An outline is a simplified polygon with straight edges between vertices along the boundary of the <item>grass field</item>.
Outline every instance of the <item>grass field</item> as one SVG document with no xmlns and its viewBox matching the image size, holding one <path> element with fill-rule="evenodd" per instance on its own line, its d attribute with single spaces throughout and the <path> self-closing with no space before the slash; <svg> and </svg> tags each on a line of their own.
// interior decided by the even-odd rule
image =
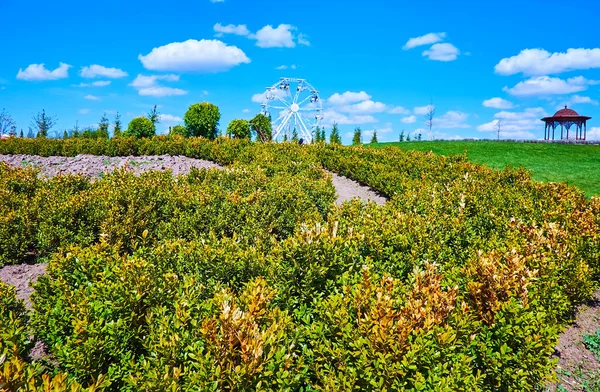
<svg viewBox="0 0 600 392">
<path fill-rule="evenodd" d="M 466 153 L 470 161 L 486 165 L 492 168 L 501 169 L 507 166 L 519 167 L 523 166 L 532 172 L 534 179 L 546 182 L 564 182 L 578 187 L 584 191 L 588 197 L 600 195 L 600 145 L 579 145 L 539 143 L 494 142 L 478 141 L 422 141 L 420 142 L 398 142 L 371 144 L 373 148 L 381 148 L 393 146 L 408 150 L 429 151 L 443 155 L 452 155 Z"/>
</svg>

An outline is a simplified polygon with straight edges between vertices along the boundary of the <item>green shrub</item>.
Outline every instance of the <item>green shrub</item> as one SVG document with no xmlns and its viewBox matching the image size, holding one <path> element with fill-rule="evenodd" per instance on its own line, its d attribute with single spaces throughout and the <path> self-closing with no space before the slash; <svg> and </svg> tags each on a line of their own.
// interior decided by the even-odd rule
<svg viewBox="0 0 600 392">
<path fill-rule="evenodd" d="M 131 120 L 126 131 L 123 134 L 124 136 L 129 137 L 133 137 L 137 139 L 145 138 L 149 138 L 155 135 L 155 131 L 153 123 L 149 119 L 145 117 L 138 117 Z"/>
<path fill-rule="evenodd" d="M 213 140 L 217 137 L 218 130 L 218 126 L 220 119 L 220 113 L 218 107 L 207 102 L 200 103 L 194 104 L 189 107 L 184 116 L 185 127 L 189 130 L 191 136 L 201 136 L 205 138 Z"/>
</svg>

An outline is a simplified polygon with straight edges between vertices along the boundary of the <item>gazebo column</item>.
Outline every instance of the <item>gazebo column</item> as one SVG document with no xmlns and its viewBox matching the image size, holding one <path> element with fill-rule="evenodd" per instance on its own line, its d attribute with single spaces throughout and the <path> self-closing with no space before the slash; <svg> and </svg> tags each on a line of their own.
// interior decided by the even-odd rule
<svg viewBox="0 0 600 392">
<path fill-rule="evenodd" d="M 583 140 L 586 140 L 587 134 L 587 121 L 584 121 L 584 135 Z"/>
<path fill-rule="evenodd" d="M 560 125 L 561 123 L 561 140 L 565 139 L 564 138 L 564 125 L 561 121 Z"/>
</svg>

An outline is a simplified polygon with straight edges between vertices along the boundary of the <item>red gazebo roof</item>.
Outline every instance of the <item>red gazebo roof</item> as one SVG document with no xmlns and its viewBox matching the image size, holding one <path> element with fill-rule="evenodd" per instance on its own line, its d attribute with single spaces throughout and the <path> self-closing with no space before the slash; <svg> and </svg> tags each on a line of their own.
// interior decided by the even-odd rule
<svg viewBox="0 0 600 392">
<path fill-rule="evenodd" d="M 562 121 L 575 120 L 588 120 L 592 118 L 585 116 L 580 116 L 577 112 L 572 109 L 569 109 L 565 104 L 565 108 L 559 110 L 551 117 L 547 117 L 540 119 L 543 121 L 559 121 L 564 120 Z"/>
</svg>

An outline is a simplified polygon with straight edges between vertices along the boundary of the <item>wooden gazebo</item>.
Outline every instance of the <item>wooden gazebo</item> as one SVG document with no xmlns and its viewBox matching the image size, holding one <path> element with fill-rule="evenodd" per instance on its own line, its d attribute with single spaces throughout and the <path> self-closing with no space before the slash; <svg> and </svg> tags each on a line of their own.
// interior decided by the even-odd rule
<svg viewBox="0 0 600 392">
<path fill-rule="evenodd" d="M 565 139 L 569 139 L 569 132 L 571 127 L 575 125 L 576 131 L 576 140 L 586 140 L 587 132 L 587 120 L 591 119 L 591 117 L 581 116 L 575 111 L 568 108 L 565 104 L 565 108 L 558 111 L 551 117 L 542 118 L 541 121 L 545 121 L 545 140 L 550 140 L 550 132 L 552 132 L 552 140 L 555 140 L 555 129 L 560 126 L 561 132 L 561 140 Z M 566 129 L 566 135 L 564 134 Z"/>
</svg>

